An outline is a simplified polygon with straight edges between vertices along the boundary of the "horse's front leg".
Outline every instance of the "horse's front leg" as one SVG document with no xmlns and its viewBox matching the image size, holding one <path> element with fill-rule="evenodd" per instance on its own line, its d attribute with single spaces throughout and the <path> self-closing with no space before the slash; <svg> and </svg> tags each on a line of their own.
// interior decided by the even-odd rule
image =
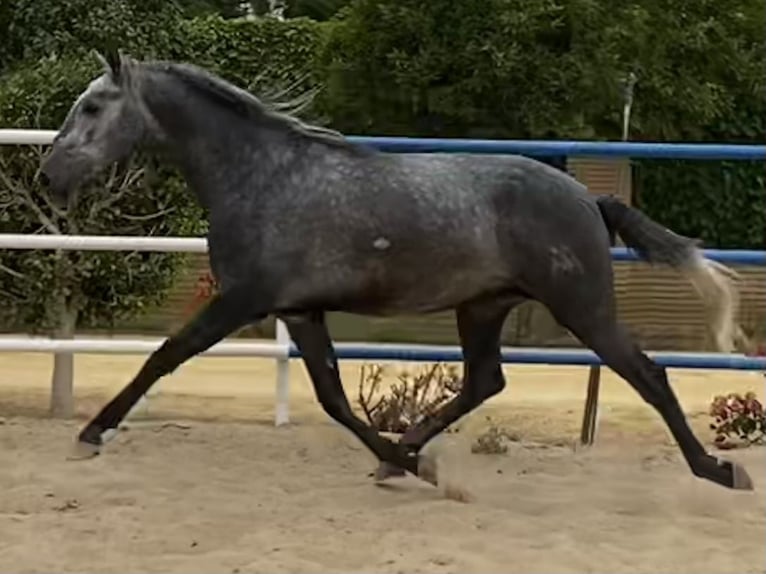
<svg viewBox="0 0 766 574">
<path fill-rule="evenodd" d="M 328 415 L 355 434 L 375 455 L 379 460 L 410 472 L 416 476 L 420 474 L 418 469 L 419 459 L 418 454 L 379 435 L 377 431 L 354 414 L 349 403 L 339 375 L 336 355 L 325 323 L 323 312 L 280 317 L 285 321 L 292 338 L 300 352 L 313 384 L 318 401 Z"/>
<path fill-rule="evenodd" d="M 97 455 L 103 442 L 102 436 L 105 431 L 116 428 L 140 398 L 163 376 L 172 372 L 185 361 L 212 346 L 237 329 L 266 316 L 271 299 L 252 286 L 242 285 L 215 295 L 199 313 L 177 333 L 168 338 L 157 350 L 152 353 L 133 380 L 116 396 L 87 424 L 78 437 L 80 456 Z"/>
</svg>

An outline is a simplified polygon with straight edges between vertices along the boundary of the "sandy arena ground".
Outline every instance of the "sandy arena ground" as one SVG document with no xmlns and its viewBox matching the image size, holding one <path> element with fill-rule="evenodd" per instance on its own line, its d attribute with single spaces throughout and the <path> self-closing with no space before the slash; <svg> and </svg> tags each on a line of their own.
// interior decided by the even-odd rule
<svg viewBox="0 0 766 574">
<path fill-rule="evenodd" d="M 274 372 L 272 360 L 197 358 L 160 383 L 146 410 L 138 411 L 98 458 L 84 462 L 65 459 L 82 420 L 67 422 L 45 420 L 51 360 L 47 355 L 0 355 L 0 571 L 31 572 L 430 572 L 649 572 L 764 573 L 766 450 L 757 447 L 726 454 L 745 465 L 755 480 L 755 492 L 732 492 L 692 477 L 658 418 L 620 378 L 605 372 L 598 444 L 587 450 L 573 448 L 580 421 L 587 372 L 585 368 L 508 367 L 509 387 L 439 443 L 444 480 L 465 486 L 474 497 L 468 504 L 446 499 L 441 492 L 410 477 L 377 487 L 368 475 L 375 465 L 372 456 L 348 433 L 329 421 L 317 406 L 301 364 L 293 362 L 291 400 L 293 425 L 273 428 Z M 715 393 L 754 390 L 763 396 L 763 375 L 733 372 L 671 371 L 672 382 L 695 429 L 708 441 L 706 406 Z M 76 387 L 80 417 L 91 415 L 131 377 L 143 357 L 77 356 Z M 521 436 L 506 455 L 470 455 L 470 438 L 487 425 L 486 416 Z M 355 395 L 358 364 L 345 362 L 342 369 L 352 401 Z"/>
</svg>

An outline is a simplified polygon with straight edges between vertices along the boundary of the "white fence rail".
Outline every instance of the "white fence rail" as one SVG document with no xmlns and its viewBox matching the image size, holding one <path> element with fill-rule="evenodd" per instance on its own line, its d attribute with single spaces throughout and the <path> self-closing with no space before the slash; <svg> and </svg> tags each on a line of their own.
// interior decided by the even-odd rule
<svg viewBox="0 0 766 574">
<path fill-rule="evenodd" d="M 0 352 L 68 353 L 109 354 L 133 355 L 138 354 L 149 354 L 158 349 L 165 339 L 156 338 L 134 339 L 79 337 L 72 339 L 53 339 L 42 337 L 0 336 Z M 205 356 L 226 357 L 254 357 L 284 359 L 289 357 L 290 343 L 270 342 L 258 342 L 250 340 L 241 341 L 223 341 L 200 354 Z"/>
<path fill-rule="evenodd" d="M 29 250 L 54 250 L 58 249 L 84 251 L 125 251 L 206 253 L 207 249 L 207 242 L 206 238 L 184 237 L 156 237 L 57 235 L 52 234 L 38 235 L 14 234 L 2 234 L 2 242 L 0 248 L 6 249 Z"/>
<path fill-rule="evenodd" d="M 16 129 L 0 129 L 0 145 L 48 145 L 52 143 L 54 138 L 58 132 L 55 130 L 38 130 Z"/>
</svg>

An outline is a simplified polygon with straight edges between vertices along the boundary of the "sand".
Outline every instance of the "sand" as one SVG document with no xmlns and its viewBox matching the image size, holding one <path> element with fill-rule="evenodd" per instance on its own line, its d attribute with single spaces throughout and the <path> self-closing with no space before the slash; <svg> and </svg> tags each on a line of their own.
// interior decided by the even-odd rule
<svg viewBox="0 0 766 574">
<path fill-rule="evenodd" d="M 620 378 L 605 372 L 598 442 L 589 449 L 575 448 L 587 372 L 585 368 L 521 366 L 508 367 L 509 387 L 439 442 L 442 478 L 468 489 L 474 499 L 467 504 L 444 498 L 444 492 L 410 477 L 378 486 L 371 477 L 376 461 L 349 433 L 330 422 L 317 406 L 301 364 L 292 367 L 291 425 L 273 428 L 274 362 L 255 359 L 197 358 L 160 383 L 145 409 L 136 412 L 98 458 L 86 461 L 66 460 L 74 437 L 84 421 L 55 421 L 45 418 L 51 359 L 44 355 L 0 354 L 0 571 L 57 572 L 447 572 L 764 572 L 766 451 L 759 447 L 724 453 L 745 465 L 756 483 L 754 492 L 734 492 L 692 477 L 658 418 Z M 764 375 L 732 372 L 671 371 L 671 379 L 694 428 L 709 443 L 706 410 L 710 397 L 719 392 L 755 390 L 762 396 Z M 79 416 L 91 416 L 136 370 L 142 357 L 78 356 L 76 384 Z M 519 435 L 505 455 L 470 454 L 470 441 L 487 425 L 486 416 Z M 355 396 L 358 363 L 345 362 L 342 369 L 350 396 Z"/>
</svg>

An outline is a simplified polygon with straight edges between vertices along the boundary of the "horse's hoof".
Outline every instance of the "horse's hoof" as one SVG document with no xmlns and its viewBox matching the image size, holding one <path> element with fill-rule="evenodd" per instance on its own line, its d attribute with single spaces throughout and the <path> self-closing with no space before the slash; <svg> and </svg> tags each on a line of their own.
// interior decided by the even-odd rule
<svg viewBox="0 0 766 574">
<path fill-rule="evenodd" d="M 732 468 L 732 488 L 739 490 L 754 490 L 754 486 L 751 478 L 743 466 L 737 463 L 729 463 Z"/>
<path fill-rule="evenodd" d="M 382 482 L 389 478 L 398 477 L 402 477 L 406 475 L 406 471 L 399 467 L 385 461 L 381 461 L 376 470 L 374 476 L 376 482 Z"/>
<path fill-rule="evenodd" d="M 83 429 L 79 435 L 74 447 L 72 454 L 68 458 L 71 460 L 80 460 L 93 458 L 98 455 L 103 444 L 102 432 L 99 426 L 91 424 Z"/>
<path fill-rule="evenodd" d="M 100 446 L 89 442 L 78 440 L 75 444 L 70 455 L 68 456 L 68 460 L 85 460 L 93 458 L 100 454 Z"/>
<path fill-rule="evenodd" d="M 754 490 L 753 483 L 749 475 L 742 465 L 710 455 L 706 455 L 695 474 L 727 488 L 739 490 Z"/>
</svg>

